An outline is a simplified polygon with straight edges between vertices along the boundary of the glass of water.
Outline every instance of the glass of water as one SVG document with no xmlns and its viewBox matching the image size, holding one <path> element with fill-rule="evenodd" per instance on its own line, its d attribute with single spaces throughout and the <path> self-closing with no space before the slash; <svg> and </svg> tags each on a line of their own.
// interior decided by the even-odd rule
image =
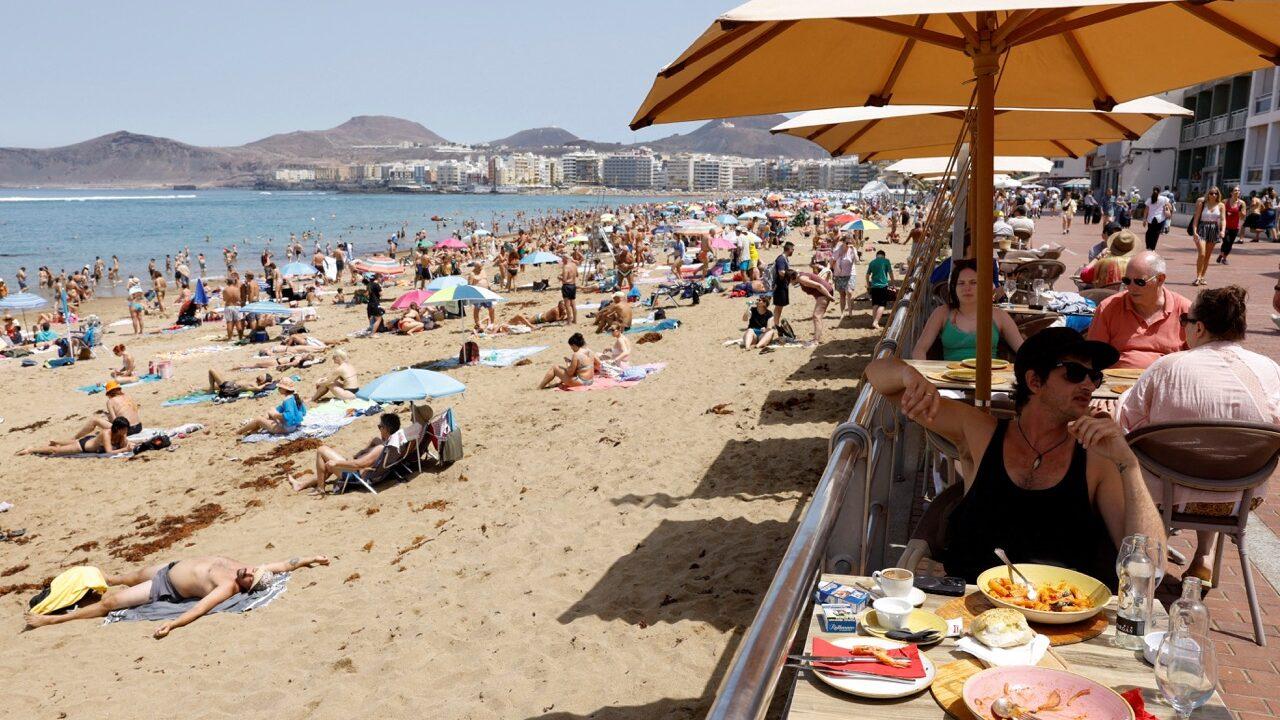
<svg viewBox="0 0 1280 720">
<path fill-rule="evenodd" d="M 1176 712 L 1179 720 L 1187 720 L 1193 711 L 1202 706 L 1211 698 L 1215 690 L 1218 678 L 1216 655 L 1212 641 L 1207 635 L 1171 630 L 1162 643 L 1156 655 L 1154 664 L 1157 687 L 1165 699 Z"/>
<path fill-rule="evenodd" d="M 1015 279 L 1006 275 L 1004 282 L 1004 289 L 1006 300 L 1006 305 L 1012 307 L 1014 303 L 1013 298 L 1017 291 L 1017 283 Z"/>
</svg>

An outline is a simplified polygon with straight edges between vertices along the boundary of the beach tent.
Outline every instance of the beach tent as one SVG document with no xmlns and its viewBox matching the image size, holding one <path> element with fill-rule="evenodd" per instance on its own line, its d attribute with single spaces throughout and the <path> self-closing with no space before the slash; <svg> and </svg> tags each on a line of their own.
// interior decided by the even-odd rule
<svg viewBox="0 0 1280 720">
<path fill-rule="evenodd" d="M 752 0 L 721 15 L 686 51 L 660 71 L 630 126 L 634 131 L 658 122 L 691 121 L 862 105 L 917 104 L 972 105 L 972 198 L 992 197 L 996 107 L 1113 109 L 1118 102 L 1274 65 L 1280 54 L 1280 2 L 1239 2 L 1228 3 L 1062 0 L 865 0 L 857 3 L 826 0 Z M 973 251 L 981 278 L 992 272 L 993 204 L 974 203 Z M 991 286 L 979 284 L 976 346 L 985 347 L 991 340 Z M 1194 43 L 1195 52 L 1155 53 L 1135 40 L 1154 37 Z M 979 406 L 987 406 L 990 394 L 990 356 L 980 352 L 975 396 Z"/>
<path fill-rule="evenodd" d="M 803 138 L 821 146 L 834 157 L 858 154 L 860 161 L 938 156 L 950 154 L 965 124 L 966 108 L 962 106 L 906 106 L 832 108 L 807 112 L 774 127 L 770 131 Z M 996 110 L 995 152 L 1006 155 L 1039 155 L 1081 157 L 1102 143 L 1123 140 L 1135 140 L 1161 119 L 1172 116 L 1190 116 L 1192 111 L 1156 97 L 1149 96 L 1117 105 L 1110 111 L 1052 108 L 1000 108 Z"/>
<path fill-rule="evenodd" d="M 453 378 L 442 373 L 419 369 L 405 369 L 383 375 L 363 385 L 356 394 L 359 398 L 375 402 L 411 402 L 431 398 L 441 398 L 463 393 L 466 388 L 464 384 Z"/>
</svg>

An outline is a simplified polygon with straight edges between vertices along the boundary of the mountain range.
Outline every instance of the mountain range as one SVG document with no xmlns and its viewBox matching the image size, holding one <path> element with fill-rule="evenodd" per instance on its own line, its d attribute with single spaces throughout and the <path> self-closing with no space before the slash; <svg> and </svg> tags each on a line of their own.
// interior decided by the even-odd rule
<svg viewBox="0 0 1280 720">
<path fill-rule="evenodd" d="M 357 116 L 328 130 L 285 132 L 233 147 L 201 147 L 162 137 L 119 131 L 71 145 L 44 149 L 0 147 L 0 185 L 109 186 L 189 184 L 219 186 L 252 184 L 255 175 L 286 165 L 331 162 L 377 162 L 445 157 L 429 147 L 449 142 L 418 122 L 387 116 Z M 490 151 L 528 151 L 551 155 L 589 149 L 605 152 L 645 146 L 661 153 L 694 152 L 757 158 L 783 157 L 803 160 L 826 156 L 818 146 L 788 135 L 770 135 L 767 129 L 787 119 L 781 114 L 709 121 L 688 134 L 675 134 L 650 142 L 630 144 L 599 142 L 583 139 L 559 127 L 530 128 L 487 143 Z"/>
</svg>

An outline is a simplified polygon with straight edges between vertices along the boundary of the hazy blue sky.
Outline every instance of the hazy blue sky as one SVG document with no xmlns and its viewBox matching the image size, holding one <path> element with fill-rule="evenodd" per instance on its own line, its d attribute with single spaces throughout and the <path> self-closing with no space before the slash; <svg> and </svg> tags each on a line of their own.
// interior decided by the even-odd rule
<svg viewBox="0 0 1280 720">
<path fill-rule="evenodd" d="M 0 146 L 45 147 L 67 144 L 121 129 L 205 145 L 236 145 L 278 132 L 329 128 L 357 114 L 388 114 L 418 121 L 450 140 L 489 141 L 529 127 L 557 125 L 588 139 L 630 142 L 688 130 L 689 125 L 658 126 L 633 134 L 626 127 L 658 69 L 675 57 L 735 0 L 494 0 L 394 2 L 368 0 L 169 2 L 6 2 L 0 32 Z"/>
</svg>

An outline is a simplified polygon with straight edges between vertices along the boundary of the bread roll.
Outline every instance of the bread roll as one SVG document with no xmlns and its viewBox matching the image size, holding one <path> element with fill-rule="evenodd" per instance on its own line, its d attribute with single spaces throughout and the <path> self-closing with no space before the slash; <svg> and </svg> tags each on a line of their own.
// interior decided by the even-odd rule
<svg viewBox="0 0 1280 720">
<path fill-rule="evenodd" d="M 1002 648 L 1018 646 L 1028 643 L 1034 638 L 1035 634 L 1028 625 L 1024 616 L 1016 610 L 1005 608 L 998 608 L 984 612 L 972 621 L 970 631 L 976 639 L 991 648 Z"/>
</svg>

